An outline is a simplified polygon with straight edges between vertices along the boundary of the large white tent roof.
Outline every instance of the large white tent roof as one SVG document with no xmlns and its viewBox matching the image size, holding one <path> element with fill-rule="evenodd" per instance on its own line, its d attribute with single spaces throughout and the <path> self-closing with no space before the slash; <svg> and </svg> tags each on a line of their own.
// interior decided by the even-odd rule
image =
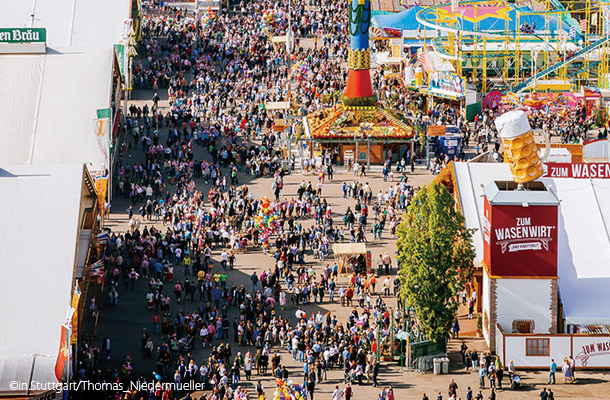
<svg viewBox="0 0 610 400">
<path fill-rule="evenodd" d="M 22 166 L 0 166 L 0 244 L 0 281 L 3 285 L 0 294 L 0 393 L 10 391 L 9 382 L 16 381 L 28 382 L 35 354 L 36 358 L 33 379 L 42 382 L 55 382 L 54 367 L 60 344 L 60 326 L 64 321 L 71 302 L 73 273 L 75 263 L 83 174 L 83 165 Z"/>
<path fill-rule="evenodd" d="M 610 179 L 541 178 L 541 180 L 554 192 L 560 201 L 559 210 L 558 264 L 559 290 L 563 304 L 567 324 L 610 324 L 610 311 L 605 305 L 610 302 L 610 261 Z M 454 163 L 455 177 L 462 209 L 467 228 L 477 228 L 473 238 L 477 263 L 483 259 L 483 212 L 484 208 L 483 185 L 495 180 L 513 180 L 508 164 L 504 163 Z"/>
<path fill-rule="evenodd" d="M 127 0 L 2 0 L 0 4 L 0 27 L 7 28 L 47 28 L 47 47 L 80 47 L 111 46 L 121 38 L 125 24 L 125 19 L 129 18 L 131 1 Z"/>
<path fill-rule="evenodd" d="M 94 127 L 97 109 L 108 108 L 112 89 L 111 73 L 113 58 L 112 48 L 73 48 L 50 51 L 46 54 L 10 55 L 0 55 L 0 122 L 0 161 L 9 164 L 48 164 L 85 163 L 93 170 L 98 170 L 104 165 L 105 155 L 98 145 Z"/>
<path fill-rule="evenodd" d="M 0 28 L 42 27 L 47 29 L 47 54 L 10 54 L 0 55 L 0 148 L 0 160 L 6 164 L 48 164 L 85 163 L 92 171 L 104 168 L 107 157 L 104 152 L 105 147 L 98 144 L 94 128 L 94 120 L 97 116 L 97 109 L 109 109 L 112 92 L 113 45 L 123 38 L 126 28 L 125 21 L 129 18 L 131 2 L 126 0 L 1 0 L 0 5 Z"/>
</svg>

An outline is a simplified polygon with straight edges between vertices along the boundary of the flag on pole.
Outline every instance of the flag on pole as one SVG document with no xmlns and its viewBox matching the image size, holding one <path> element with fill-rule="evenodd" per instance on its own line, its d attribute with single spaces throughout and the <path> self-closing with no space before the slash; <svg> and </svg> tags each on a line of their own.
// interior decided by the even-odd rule
<svg viewBox="0 0 610 400">
<path fill-rule="evenodd" d="M 586 19 L 582 19 L 579 21 L 580 29 L 581 27 L 581 31 L 584 35 L 586 33 L 587 25 L 587 21 Z"/>
<path fill-rule="evenodd" d="M 106 244 L 108 241 L 110 237 L 109 233 L 107 231 L 103 231 L 96 235 L 96 243 L 99 244 Z"/>
<path fill-rule="evenodd" d="M 61 335 L 59 352 L 55 366 L 55 376 L 59 382 L 68 382 L 70 373 L 69 375 L 70 368 L 69 343 L 70 335 L 68 326 L 61 324 Z"/>
<path fill-rule="evenodd" d="M 423 67 L 425 64 L 425 54 L 423 51 L 419 51 L 417 55 L 418 66 L 419 66 Z"/>
</svg>

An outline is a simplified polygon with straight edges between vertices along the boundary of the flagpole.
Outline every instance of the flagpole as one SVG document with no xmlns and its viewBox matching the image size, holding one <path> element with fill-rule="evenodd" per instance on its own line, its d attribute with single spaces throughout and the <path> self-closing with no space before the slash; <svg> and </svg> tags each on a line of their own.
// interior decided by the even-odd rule
<svg viewBox="0 0 610 400">
<path fill-rule="evenodd" d="M 34 354 L 33 356 L 33 360 L 32 364 L 29 378 L 28 382 L 27 391 L 27 396 L 30 396 L 31 392 L 31 384 L 33 377 L 35 366 L 37 354 Z"/>
</svg>

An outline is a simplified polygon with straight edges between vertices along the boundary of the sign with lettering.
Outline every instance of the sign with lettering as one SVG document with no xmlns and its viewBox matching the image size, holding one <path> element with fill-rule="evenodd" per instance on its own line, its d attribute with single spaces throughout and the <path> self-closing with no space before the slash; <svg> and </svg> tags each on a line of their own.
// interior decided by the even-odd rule
<svg viewBox="0 0 610 400">
<path fill-rule="evenodd" d="M 432 125 L 428 126 L 428 136 L 441 136 L 445 135 L 446 131 L 446 126 L 444 125 Z"/>
<path fill-rule="evenodd" d="M 107 164 L 109 159 L 110 145 L 110 125 L 111 109 L 110 108 L 106 109 L 97 109 L 97 118 L 93 120 L 93 129 L 99 149 L 105 160 L 105 164 Z"/>
<path fill-rule="evenodd" d="M 46 43 L 46 28 L 0 28 L 0 43 L 11 43 L 15 44 L 22 43 Z"/>
<path fill-rule="evenodd" d="M 557 275 L 557 237 L 558 211 L 556 206 L 542 206 L 530 205 L 526 208 L 519 205 L 491 205 L 485 197 L 483 225 L 484 247 L 484 260 L 492 275 L 497 276 L 546 276 L 553 277 Z"/>
<path fill-rule="evenodd" d="M 608 364 L 610 353 L 610 337 L 606 336 L 601 336 L 596 338 L 592 338 L 573 336 L 574 343 L 575 361 L 580 362 L 583 367 L 590 367 L 607 366 Z"/>
<path fill-rule="evenodd" d="M 434 71 L 429 77 L 429 91 L 439 90 L 443 90 L 449 92 L 455 93 L 457 95 L 464 95 L 465 80 L 456 74 L 448 71 Z"/>
<path fill-rule="evenodd" d="M 128 60 L 127 53 L 127 46 L 124 44 L 114 44 L 117 59 L 119 64 L 119 68 L 122 76 L 126 79 L 126 75 L 127 61 Z"/>
<path fill-rule="evenodd" d="M 566 178 L 587 179 L 591 178 L 596 179 L 610 179 L 610 163 L 543 163 L 544 174 L 543 177 L 556 178 Z"/>
</svg>

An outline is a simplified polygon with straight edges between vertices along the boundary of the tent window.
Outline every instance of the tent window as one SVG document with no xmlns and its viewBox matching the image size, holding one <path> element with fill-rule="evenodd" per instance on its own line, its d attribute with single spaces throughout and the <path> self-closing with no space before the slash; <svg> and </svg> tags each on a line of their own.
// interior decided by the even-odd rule
<svg viewBox="0 0 610 400">
<path fill-rule="evenodd" d="M 550 339 L 540 339 L 526 339 L 526 356 L 549 356 L 549 345 Z"/>
</svg>

